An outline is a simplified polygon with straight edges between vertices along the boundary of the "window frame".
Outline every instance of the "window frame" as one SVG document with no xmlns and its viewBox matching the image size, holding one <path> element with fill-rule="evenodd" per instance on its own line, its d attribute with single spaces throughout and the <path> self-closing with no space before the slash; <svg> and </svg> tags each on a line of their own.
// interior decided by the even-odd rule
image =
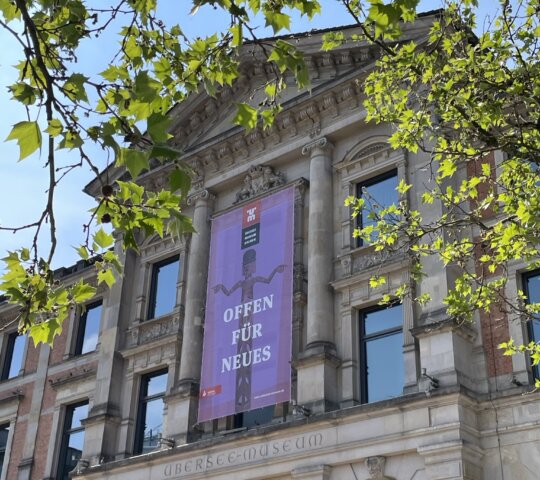
<svg viewBox="0 0 540 480">
<path fill-rule="evenodd" d="M 4 339 L 6 342 L 2 358 L 2 366 L 0 374 L 0 381 L 4 381 L 16 378 L 21 375 L 20 371 L 24 369 L 26 354 L 26 335 L 21 335 L 17 331 L 13 332 L 7 333 Z M 21 362 L 17 375 L 9 377 L 9 371 L 11 370 L 16 341 L 19 337 L 23 339 L 23 348 Z"/>
<path fill-rule="evenodd" d="M 64 411 L 60 442 L 60 448 L 58 456 L 58 461 L 56 471 L 56 480 L 62 480 L 65 474 L 69 474 L 70 470 L 66 472 L 66 463 L 69 444 L 69 436 L 80 431 L 85 431 L 85 428 L 83 424 L 74 428 L 71 425 L 73 421 L 73 415 L 76 408 L 87 405 L 89 406 L 89 400 L 82 400 L 77 402 L 66 405 Z M 69 423 L 70 427 L 66 428 Z"/>
<path fill-rule="evenodd" d="M 84 306 L 85 310 L 78 315 L 78 319 L 76 331 L 75 339 L 73 347 L 73 356 L 78 356 L 92 353 L 96 351 L 98 343 L 96 340 L 96 348 L 90 351 L 82 353 L 82 348 L 84 344 L 87 323 L 88 311 L 93 308 L 100 306 L 102 309 L 99 320 L 98 327 L 98 339 L 99 341 L 99 336 L 103 311 L 103 299 L 100 299 L 87 304 Z"/>
<path fill-rule="evenodd" d="M 527 303 L 530 303 L 530 295 L 529 284 L 528 280 L 533 277 L 540 277 L 540 270 L 534 270 L 529 272 L 524 272 L 522 275 L 523 292 L 525 295 Z M 534 332 L 533 323 L 536 319 L 532 319 L 527 322 L 526 328 L 527 342 L 534 341 L 540 341 L 540 338 L 535 340 Z M 540 379 L 540 365 L 533 365 L 529 358 L 528 365 L 530 366 L 532 375 L 532 379 Z M 537 321 L 540 323 L 540 317 Z"/>
<path fill-rule="evenodd" d="M 148 306 L 146 314 L 146 319 L 151 320 L 155 318 L 160 318 L 155 315 L 156 308 L 157 294 L 159 285 L 158 280 L 159 275 L 158 274 L 159 269 L 173 263 L 178 262 L 178 273 L 180 273 L 180 254 L 176 254 L 174 255 L 155 262 L 151 264 L 151 274 L 148 299 Z M 167 312 L 165 315 L 172 312 L 172 309 L 171 312 Z M 178 285 L 178 277 L 176 283 Z M 175 299 L 175 306 L 176 304 L 176 297 Z"/>
<path fill-rule="evenodd" d="M 400 333 L 403 335 L 404 331 L 403 326 L 403 303 L 396 302 L 388 306 L 384 306 L 376 305 L 360 309 L 358 312 L 358 326 L 359 370 L 360 394 L 360 400 L 361 404 L 373 403 L 382 400 L 369 401 L 368 376 L 367 349 L 367 342 L 391 336 Z M 389 328 L 384 330 L 380 330 L 367 335 L 365 333 L 365 319 L 368 314 L 394 307 L 398 305 L 402 305 L 402 317 L 399 326 Z M 403 354 L 402 349 L 400 354 Z"/>
<path fill-rule="evenodd" d="M 394 167 L 381 173 L 378 173 L 363 180 L 355 184 L 355 194 L 356 198 L 362 198 L 362 189 L 364 188 L 369 189 L 369 187 L 395 177 L 397 186 L 399 183 L 399 174 L 397 166 L 392 166 Z M 359 229 L 363 228 L 363 220 L 365 207 L 362 207 L 359 212 L 354 222 L 353 229 Z M 361 237 L 357 237 L 355 242 L 357 248 L 370 246 L 371 244 L 364 241 Z M 399 202 L 399 194 L 396 189 L 396 202 Z"/>
<path fill-rule="evenodd" d="M 169 368 L 163 368 L 161 369 L 146 373 L 140 376 L 139 393 L 137 403 L 137 411 L 135 429 L 133 451 L 133 455 L 139 455 L 143 453 L 144 439 L 144 434 L 147 410 L 146 405 L 152 401 L 160 398 L 164 399 L 167 390 L 155 394 L 151 395 L 147 395 L 145 392 L 147 391 L 149 380 L 162 375 L 166 375 L 168 384 Z"/>
<path fill-rule="evenodd" d="M 3 453 L 3 459 L 0 465 L 0 478 L 5 478 L 6 476 L 3 471 L 5 466 L 9 464 L 9 457 L 10 439 L 12 427 L 12 423 L 8 422 L 0 425 L 0 429 L 7 429 L 8 432 L 6 438 L 6 442 L 3 448 L 0 444 L 0 453 L 4 452 Z"/>
</svg>

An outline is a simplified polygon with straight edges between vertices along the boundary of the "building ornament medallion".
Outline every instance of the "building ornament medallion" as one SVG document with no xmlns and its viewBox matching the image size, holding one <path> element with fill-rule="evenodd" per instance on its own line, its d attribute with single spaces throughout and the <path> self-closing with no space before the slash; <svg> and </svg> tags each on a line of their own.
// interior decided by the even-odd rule
<svg viewBox="0 0 540 480">
<path fill-rule="evenodd" d="M 285 184 L 285 177 L 283 173 L 275 171 L 271 166 L 266 165 L 262 166 L 261 165 L 250 167 L 247 174 L 244 179 L 244 185 L 236 195 L 236 199 L 234 204 L 236 204 L 254 197 L 255 196 L 279 186 Z"/>
</svg>

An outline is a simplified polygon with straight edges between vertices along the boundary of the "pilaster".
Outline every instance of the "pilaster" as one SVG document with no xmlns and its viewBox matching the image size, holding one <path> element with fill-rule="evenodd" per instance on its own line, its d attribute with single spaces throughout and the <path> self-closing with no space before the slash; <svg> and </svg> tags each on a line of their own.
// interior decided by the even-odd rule
<svg viewBox="0 0 540 480">
<path fill-rule="evenodd" d="M 133 284 L 128 280 L 134 277 L 135 257 L 132 252 L 125 253 L 117 240 L 115 247 L 115 252 L 120 258 L 124 265 L 124 275 L 117 276 L 115 284 L 111 287 L 107 301 L 104 305 L 99 361 L 97 366 L 95 391 L 88 416 L 85 422 L 85 439 L 83 459 L 88 460 L 91 467 L 114 459 L 116 454 L 118 429 L 120 424 L 120 400 L 124 374 L 123 359 L 118 352 L 122 336 L 126 328 L 125 322 L 121 320 L 129 314 L 124 309 L 122 299 L 131 298 Z"/>
<path fill-rule="evenodd" d="M 418 452 L 424 459 L 427 478 L 431 480 L 479 480 L 483 479 L 482 459 L 483 455 L 482 450 L 478 447 L 471 444 L 467 444 L 462 440 L 457 440 L 432 445 L 419 447 Z"/>
</svg>

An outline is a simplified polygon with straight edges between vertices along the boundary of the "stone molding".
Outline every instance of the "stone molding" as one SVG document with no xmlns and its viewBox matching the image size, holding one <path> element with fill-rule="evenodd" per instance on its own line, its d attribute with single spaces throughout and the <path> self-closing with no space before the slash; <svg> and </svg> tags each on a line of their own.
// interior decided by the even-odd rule
<svg viewBox="0 0 540 480">
<path fill-rule="evenodd" d="M 88 377 L 95 377 L 97 370 L 97 365 L 95 364 L 89 367 L 85 367 L 78 371 L 69 370 L 69 373 L 63 374 L 54 378 L 49 379 L 49 384 L 53 389 L 57 389 L 66 385 L 70 385 L 76 382 L 88 380 L 94 380 Z"/>
<path fill-rule="evenodd" d="M 451 332 L 455 333 L 472 342 L 475 340 L 477 333 L 470 324 L 464 322 L 460 322 L 452 318 L 447 318 L 443 320 L 422 325 L 411 329 L 411 334 L 418 339 L 429 336 L 436 333 Z"/>
</svg>

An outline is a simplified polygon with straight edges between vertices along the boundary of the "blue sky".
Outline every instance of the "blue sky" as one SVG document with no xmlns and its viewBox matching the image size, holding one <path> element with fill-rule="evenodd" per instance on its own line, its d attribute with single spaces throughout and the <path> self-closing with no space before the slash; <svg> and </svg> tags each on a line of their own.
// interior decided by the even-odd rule
<svg viewBox="0 0 540 480">
<path fill-rule="evenodd" d="M 35 154 L 18 163 L 18 148 L 15 142 L 1 142 L 9 133 L 13 124 L 26 119 L 26 111 L 15 102 L 11 102 L 6 86 L 14 82 L 16 73 L 12 66 L 19 62 L 22 57 L 18 43 L 7 33 L 0 28 L 0 44 L 2 48 L 0 54 L 0 226 L 19 226 L 37 220 L 45 202 L 48 177 L 47 170 L 43 168 L 46 160 L 44 155 Z M 93 178 L 88 169 L 79 169 L 64 179 L 57 191 L 55 205 L 59 243 L 53 266 L 69 266 L 78 259 L 72 246 L 80 245 L 84 238 L 82 225 L 88 221 L 87 211 L 93 206 L 93 200 L 83 193 L 81 188 Z M 158 13 L 170 24 L 179 23 L 189 37 L 207 34 L 226 28 L 228 21 L 227 16 L 210 8 L 203 8 L 193 16 L 189 15 L 192 2 L 185 0 L 160 0 Z M 107 67 L 119 38 L 111 32 L 97 40 L 85 41 L 80 50 L 78 70 L 88 75 L 102 71 Z M 291 29 L 296 32 L 353 23 L 352 19 L 335 0 L 322 0 L 323 14 L 309 22 L 305 19 L 294 18 Z M 34 231 L 23 231 L 16 234 L 0 230 L 0 256 L 4 256 L 5 251 L 31 245 Z M 493 0 L 480 0 L 479 19 L 492 14 L 498 3 Z M 441 2 L 437 0 L 423 0 L 420 5 L 420 12 L 440 8 Z M 94 161 L 104 167 L 106 162 L 99 149 L 93 149 Z M 60 160 L 69 163 L 75 153 L 61 152 Z M 46 247 L 48 231 L 39 238 Z M 260 36 L 271 35 L 261 29 Z M 103 0 L 94 2 L 98 6 Z"/>
</svg>

